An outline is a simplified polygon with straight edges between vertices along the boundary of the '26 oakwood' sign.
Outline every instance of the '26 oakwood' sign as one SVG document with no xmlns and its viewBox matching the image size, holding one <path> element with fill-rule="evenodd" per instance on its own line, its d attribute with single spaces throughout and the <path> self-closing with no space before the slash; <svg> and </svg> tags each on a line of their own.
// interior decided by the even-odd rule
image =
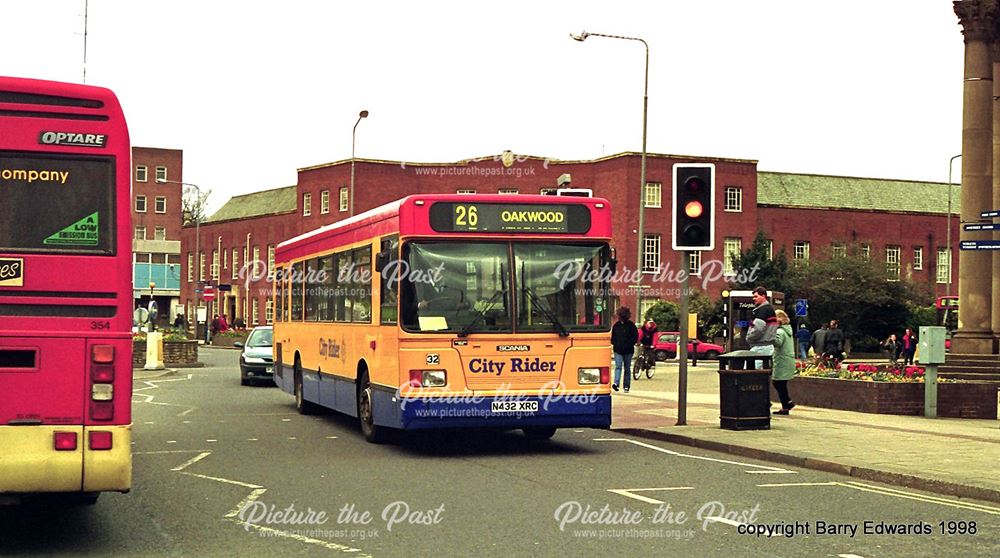
<svg viewBox="0 0 1000 558">
<path fill-rule="evenodd" d="M 0 258 L 0 286 L 13 287 L 18 287 L 23 286 L 23 259 Z"/>
</svg>

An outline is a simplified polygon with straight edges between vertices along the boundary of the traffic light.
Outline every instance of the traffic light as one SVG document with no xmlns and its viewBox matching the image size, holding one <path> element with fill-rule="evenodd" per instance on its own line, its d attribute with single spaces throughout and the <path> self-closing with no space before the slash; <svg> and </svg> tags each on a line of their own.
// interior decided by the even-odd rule
<svg viewBox="0 0 1000 558">
<path fill-rule="evenodd" d="M 677 250 L 686 250 L 697 251 L 714 249 L 715 232 L 714 227 L 715 223 L 714 182 L 715 166 L 711 163 L 687 163 L 673 165 L 672 220 L 672 249 Z"/>
</svg>

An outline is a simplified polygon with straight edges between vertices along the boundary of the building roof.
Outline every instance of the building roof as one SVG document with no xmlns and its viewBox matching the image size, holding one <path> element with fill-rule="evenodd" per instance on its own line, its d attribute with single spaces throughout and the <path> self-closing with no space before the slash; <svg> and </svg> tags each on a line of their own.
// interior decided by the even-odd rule
<svg viewBox="0 0 1000 558">
<path fill-rule="evenodd" d="M 762 205 L 819 209 L 841 209 L 914 213 L 947 214 L 948 200 L 948 184 L 944 183 L 786 173 L 758 171 L 757 204 Z M 959 214 L 960 188 L 959 184 L 952 184 L 952 214 Z"/>
<path fill-rule="evenodd" d="M 202 223 L 208 223 L 293 212 L 297 209 L 297 186 L 285 187 L 231 197 L 218 211 Z"/>
</svg>

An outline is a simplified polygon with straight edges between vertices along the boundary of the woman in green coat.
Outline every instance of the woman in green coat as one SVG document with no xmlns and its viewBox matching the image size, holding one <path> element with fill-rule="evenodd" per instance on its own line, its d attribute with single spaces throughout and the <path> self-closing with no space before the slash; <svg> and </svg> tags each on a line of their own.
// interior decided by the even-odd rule
<svg viewBox="0 0 1000 558">
<path fill-rule="evenodd" d="M 793 378 L 796 372 L 794 351 L 795 341 L 788 315 L 782 310 L 776 310 L 775 314 L 779 324 L 774 342 L 775 348 L 773 362 L 772 381 L 781 401 L 782 409 L 774 413 L 781 415 L 788 415 L 790 410 L 796 405 L 791 400 L 788 393 L 788 381 Z"/>
</svg>

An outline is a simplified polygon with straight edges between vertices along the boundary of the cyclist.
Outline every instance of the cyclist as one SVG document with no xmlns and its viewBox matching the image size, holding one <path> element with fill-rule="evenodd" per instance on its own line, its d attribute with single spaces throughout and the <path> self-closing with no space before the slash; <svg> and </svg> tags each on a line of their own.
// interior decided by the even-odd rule
<svg viewBox="0 0 1000 558">
<path fill-rule="evenodd" d="M 653 355 L 654 355 L 653 346 L 658 329 L 654 320 L 648 319 L 639 332 L 639 347 L 640 351 L 638 357 L 644 368 L 650 368 L 653 364 L 654 360 Z"/>
</svg>

